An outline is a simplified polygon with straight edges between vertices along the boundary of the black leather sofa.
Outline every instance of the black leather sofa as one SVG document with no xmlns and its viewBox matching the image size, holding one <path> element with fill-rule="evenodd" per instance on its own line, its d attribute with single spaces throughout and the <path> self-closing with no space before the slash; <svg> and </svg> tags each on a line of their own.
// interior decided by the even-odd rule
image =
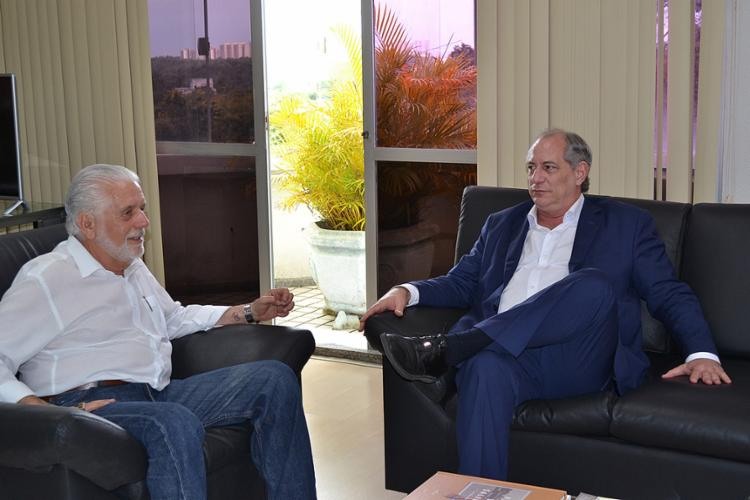
<svg viewBox="0 0 750 500">
<path fill-rule="evenodd" d="M 0 402 L 0 498 L 16 500 L 60 499 L 73 500 L 108 500 L 120 498 L 135 500 L 147 500 L 149 496 L 145 483 L 146 457 L 144 448 L 121 428 L 93 415 L 74 408 L 29 406 Z M 173 378 L 179 378 L 221 367 L 261 359 L 276 359 L 287 363 L 298 375 L 315 349 L 314 339 L 309 331 L 269 325 L 237 325 L 191 335 L 173 342 Z M 208 430 L 204 447 L 208 478 L 208 497 L 216 500 L 265 498 L 265 484 L 252 463 L 249 447 L 251 430 L 249 426 L 233 426 Z M 23 232 L 0 235 L 0 295 L 5 293 L 20 267 L 31 258 L 49 251 L 67 236 L 63 224 Z"/>
<path fill-rule="evenodd" d="M 663 327 L 643 308 L 643 346 L 652 363 L 650 380 L 621 398 L 610 391 L 571 399 L 529 401 L 517 407 L 511 434 L 508 480 L 563 489 L 574 495 L 582 492 L 627 499 L 750 499 L 750 231 L 750 205 L 701 203 L 696 205 L 621 198 L 652 213 L 674 267 L 697 294 L 710 325 L 724 366 L 734 381 L 731 385 L 712 386 L 690 384 L 686 378 L 664 381 L 658 376 L 684 359 Z M 383 370 L 385 437 L 386 488 L 408 493 L 438 470 L 457 471 L 455 435 L 455 384 L 440 403 L 432 402 L 418 383 L 405 382 L 386 361 Z M 525 190 L 471 186 L 464 191 L 455 255 L 468 253 L 488 214 L 529 199 Z M 408 309 L 401 320 L 387 312 L 369 319 L 364 332 L 372 345 L 382 351 L 378 336 L 385 331 L 413 335 L 444 331 L 462 315 L 464 310 L 417 307 Z"/>
</svg>

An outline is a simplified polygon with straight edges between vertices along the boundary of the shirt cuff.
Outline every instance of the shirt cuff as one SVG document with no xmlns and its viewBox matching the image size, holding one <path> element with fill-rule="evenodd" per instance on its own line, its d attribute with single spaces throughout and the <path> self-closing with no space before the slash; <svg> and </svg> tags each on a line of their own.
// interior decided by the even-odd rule
<svg viewBox="0 0 750 500">
<path fill-rule="evenodd" d="M 406 305 L 408 307 L 415 305 L 419 302 L 419 291 L 414 285 L 407 283 L 404 284 L 398 285 L 398 287 L 401 287 L 409 291 L 410 295 L 409 300 Z"/>
<path fill-rule="evenodd" d="M 216 324 L 223 315 L 231 306 L 204 306 L 208 308 L 207 310 L 209 315 L 208 322 L 213 327 L 222 326 Z"/>
<path fill-rule="evenodd" d="M 23 383 L 16 380 L 8 381 L 0 385 L 0 402 L 15 403 L 28 396 L 34 395 L 34 392 L 27 386 Z"/>
<path fill-rule="evenodd" d="M 693 360 L 698 359 L 709 359 L 714 361 L 720 364 L 720 360 L 718 356 L 712 353 L 708 352 L 697 352 L 691 354 L 686 358 L 685 362 L 687 363 Z"/>
</svg>

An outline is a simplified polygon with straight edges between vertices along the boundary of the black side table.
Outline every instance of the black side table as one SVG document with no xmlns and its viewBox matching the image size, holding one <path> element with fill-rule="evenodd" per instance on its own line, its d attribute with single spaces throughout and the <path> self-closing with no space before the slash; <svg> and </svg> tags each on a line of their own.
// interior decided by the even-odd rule
<svg viewBox="0 0 750 500">
<path fill-rule="evenodd" d="M 34 228 L 63 223 L 66 217 L 64 206 L 59 203 L 35 202 L 25 202 L 17 207 L 7 215 L 0 215 L 0 222 L 0 229 L 28 224 L 32 224 Z M 1 214 L 17 202 L 13 200 L 0 200 L 0 214 Z"/>
</svg>

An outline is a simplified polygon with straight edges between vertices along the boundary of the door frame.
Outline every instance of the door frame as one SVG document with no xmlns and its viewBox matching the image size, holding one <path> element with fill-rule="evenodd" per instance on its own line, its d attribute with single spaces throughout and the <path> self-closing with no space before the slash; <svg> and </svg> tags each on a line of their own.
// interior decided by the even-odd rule
<svg viewBox="0 0 750 500">
<path fill-rule="evenodd" d="M 269 128 L 268 123 L 266 82 L 265 48 L 264 44 L 265 36 L 264 8 L 265 0 L 249 0 L 251 9 L 251 44 L 253 79 L 253 87 L 255 134 L 255 156 L 258 232 L 259 285 L 261 294 L 266 290 L 273 288 L 273 263 L 272 218 L 270 186 L 268 139 Z"/>
</svg>

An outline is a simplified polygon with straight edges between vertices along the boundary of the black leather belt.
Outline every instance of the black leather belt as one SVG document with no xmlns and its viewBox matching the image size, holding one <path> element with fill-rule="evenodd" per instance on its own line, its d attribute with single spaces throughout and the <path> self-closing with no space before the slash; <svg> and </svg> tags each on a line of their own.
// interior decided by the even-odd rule
<svg viewBox="0 0 750 500">
<path fill-rule="evenodd" d="M 126 381 L 115 379 L 111 380 L 104 380 L 85 384 L 81 386 L 73 388 L 56 395 L 53 395 L 40 397 L 43 401 L 50 402 L 54 398 L 62 394 L 74 391 L 87 389 L 97 387 L 106 387 L 122 385 L 127 383 Z"/>
</svg>

